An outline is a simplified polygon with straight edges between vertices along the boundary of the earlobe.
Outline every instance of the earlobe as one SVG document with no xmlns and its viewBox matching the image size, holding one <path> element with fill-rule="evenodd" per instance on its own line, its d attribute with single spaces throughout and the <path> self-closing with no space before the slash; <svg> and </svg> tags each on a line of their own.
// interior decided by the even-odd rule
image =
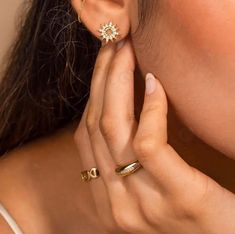
<svg viewBox="0 0 235 234">
<path fill-rule="evenodd" d="M 72 4 L 77 13 L 78 13 L 78 17 L 81 21 L 93 35 L 99 39 L 105 44 L 112 42 L 117 42 L 125 38 L 129 33 L 130 29 L 130 25 L 129 8 L 130 4 L 129 2 L 134 0 L 72 0 Z"/>
</svg>

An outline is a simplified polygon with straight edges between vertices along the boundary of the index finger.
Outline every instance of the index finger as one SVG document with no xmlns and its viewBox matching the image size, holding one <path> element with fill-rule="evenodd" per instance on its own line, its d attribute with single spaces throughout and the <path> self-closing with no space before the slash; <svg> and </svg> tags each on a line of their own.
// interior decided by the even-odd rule
<svg viewBox="0 0 235 234">
<path fill-rule="evenodd" d="M 123 164 L 128 162 L 134 160 L 133 156 L 130 152 L 130 148 L 128 143 L 132 138 L 133 134 L 136 129 L 136 124 L 134 110 L 134 77 L 135 59 L 133 49 L 130 41 L 126 39 L 126 40 L 121 49 L 117 53 L 111 65 L 107 79 L 104 94 L 104 100 L 101 120 L 100 125 L 102 133 L 106 141 L 114 160 L 118 164 Z M 126 155 L 125 157 L 122 155 Z"/>
</svg>

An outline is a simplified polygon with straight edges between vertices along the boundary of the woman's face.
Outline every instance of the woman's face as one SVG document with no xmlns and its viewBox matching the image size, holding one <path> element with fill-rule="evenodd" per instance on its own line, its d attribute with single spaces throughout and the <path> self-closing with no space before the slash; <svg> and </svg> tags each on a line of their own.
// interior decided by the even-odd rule
<svg viewBox="0 0 235 234">
<path fill-rule="evenodd" d="M 235 1 L 229 0 L 218 1 L 216 0 L 197 0 L 193 1 L 185 0 L 157 0 L 151 12 L 152 16 L 149 22 L 144 25 L 143 31 L 133 35 L 133 43 L 140 68 L 143 74 L 149 72 L 153 72 L 159 79 L 162 83 L 167 93 L 169 100 L 172 104 L 184 123 L 197 135 L 203 140 L 220 151 L 229 156 L 235 157 L 235 139 L 234 135 L 235 131 Z M 132 22 L 132 31 L 136 29 L 137 12 L 131 12 Z"/>
</svg>

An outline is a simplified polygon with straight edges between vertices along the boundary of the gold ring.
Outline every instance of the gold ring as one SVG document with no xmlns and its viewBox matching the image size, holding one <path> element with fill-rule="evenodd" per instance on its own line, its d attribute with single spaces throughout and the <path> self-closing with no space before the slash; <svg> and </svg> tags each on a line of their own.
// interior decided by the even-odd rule
<svg viewBox="0 0 235 234">
<path fill-rule="evenodd" d="M 127 176 L 131 174 L 132 174 L 141 168 L 143 166 L 139 163 L 138 159 L 137 161 L 127 164 L 123 166 L 118 165 L 116 169 L 115 168 L 115 172 L 119 175 L 125 177 L 123 176 Z"/>
<path fill-rule="evenodd" d="M 99 171 L 97 168 L 91 168 L 90 170 L 86 170 L 81 172 L 81 179 L 85 182 L 87 182 L 91 180 L 91 179 L 95 179 L 99 177 L 100 176 Z"/>
</svg>

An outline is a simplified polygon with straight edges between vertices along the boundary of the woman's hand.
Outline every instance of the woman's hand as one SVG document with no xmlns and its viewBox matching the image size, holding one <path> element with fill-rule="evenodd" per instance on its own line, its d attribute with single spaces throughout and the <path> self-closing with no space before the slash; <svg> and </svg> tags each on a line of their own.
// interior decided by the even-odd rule
<svg viewBox="0 0 235 234">
<path fill-rule="evenodd" d="M 84 170 L 95 167 L 99 169 L 101 177 L 95 180 L 91 180 L 86 186 L 90 186 L 97 209 L 97 215 L 103 225 L 112 233 L 173 234 L 188 234 L 195 233 L 210 234 L 235 233 L 235 195 L 222 187 L 209 177 L 187 164 L 167 142 L 167 99 L 161 83 L 151 75 L 147 76 L 145 99 L 139 122 L 136 121 L 134 113 L 134 75 L 135 61 L 131 43 L 127 40 L 123 47 L 117 51 L 115 45 L 109 45 L 101 48 L 96 64 L 92 80 L 90 97 L 78 128 L 75 135 L 75 139 Z M 120 177 L 115 172 L 116 165 L 123 165 L 137 160 L 142 164 L 143 168 L 126 177 Z"/>
</svg>

